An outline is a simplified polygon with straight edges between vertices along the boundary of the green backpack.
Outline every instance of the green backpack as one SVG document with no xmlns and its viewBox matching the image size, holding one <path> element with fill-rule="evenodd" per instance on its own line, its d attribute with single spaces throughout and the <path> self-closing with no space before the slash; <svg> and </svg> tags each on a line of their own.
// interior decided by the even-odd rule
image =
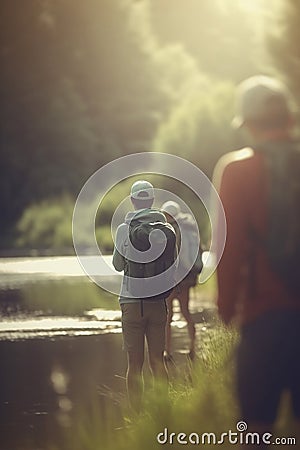
<svg viewBox="0 0 300 450">
<path fill-rule="evenodd" d="M 269 221 L 269 230 L 266 244 L 269 257 L 272 268 L 283 280 L 289 290 L 300 297 L 300 205 L 300 150 L 296 143 L 291 142 L 265 144 L 258 150 L 265 155 L 266 161 L 270 176 L 270 186 L 269 209 L 268 213 Z"/>
<path fill-rule="evenodd" d="M 136 297 L 142 298 L 144 300 L 164 299 L 169 296 L 175 284 L 175 274 L 176 266 L 175 261 L 177 256 L 176 247 L 176 235 L 174 229 L 170 224 L 155 220 L 151 221 L 147 221 L 147 217 L 144 218 L 139 216 L 139 218 L 133 218 L 129 225 L 129 238 L 134 249 L 140 252 L 146 252 L 150 250 L 154 256 L 154 260 L 150 255 L 150 260 L 146 257 L 144 263 L 142 255 L 138 262 L 134 257 L 130 260 L 130 252 L 126 259 L 126 267 L 125 274 L 128 278 L 129 290 Z M 147 292 L 152 292 L 154 288 L 157 294 L 147 296 Z M 153 279 L 156 275 L 162 274 L 166 272 L 164 276 Z M 148 220 L 152 220 L 150 215 Z M 144 279 L 141 284 L 140 279 Z"/>
</svg>

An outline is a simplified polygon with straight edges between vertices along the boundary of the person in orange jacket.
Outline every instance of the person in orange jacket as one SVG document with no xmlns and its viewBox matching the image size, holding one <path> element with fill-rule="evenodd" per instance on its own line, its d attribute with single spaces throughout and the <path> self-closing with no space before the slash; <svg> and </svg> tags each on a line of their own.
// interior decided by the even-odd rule
<svg viewBox="0 0 300 450">
<path fill-rule="evenodd" d="M 239 325 L 241 334 L 237 352 L 237 391 L 242 419 L 248 423 L 248 429 L 262 433 L 270 430 L 275 422 L 282 393 L 287 389 L 291 395 L 293 413 L 300 423 L 300 289 L 291 289 L 290 283 L 285 280 L 272 262 L 268 245 L 277 225 L 271 222 L 272 209 L 279 209 L 279 197 L 284 195 L 283 204 L 289 201 L 288 189 L 288 182 L 283 186 L 275 182 L 270 168 L 279 157 L 284 162 L 289 152 L 297 157 L 297 153 L 291 150 L 295 145 L 293 138 L 294 117 L 286 88 L 277 80 L 264 76 L 256 76 L 241 82 L 237 92 L 237 113 L 233 123 L 237 127 L 243 130 L 250 146 L 223 156 L 215 167 L 214 180 L 223 204 L 227 223 L 227 239 L 223 255 L 217 269 L 218 287 L 218 311 L 223 322 L 227 325 L 234 323 Z M 278 164 L 278 173 L 287 180 L 292 176 Z M 294 279 L 300 279 L 299 263 L 294 269 Z M 278 248 L 286 236 L 281 235 L 277 241 Z M 273 189 L 277 189 L 277 198 L 271 200 Z M 294 212 L 295 224 L 299 209 L 299 203 Z M 296 239 L 299 246 L 299 229 L 297 229 Z M 284 217 L 285 222 L 290 220 Z M 263 448 L 262 442 L 259 448 Z"/>
</svg>

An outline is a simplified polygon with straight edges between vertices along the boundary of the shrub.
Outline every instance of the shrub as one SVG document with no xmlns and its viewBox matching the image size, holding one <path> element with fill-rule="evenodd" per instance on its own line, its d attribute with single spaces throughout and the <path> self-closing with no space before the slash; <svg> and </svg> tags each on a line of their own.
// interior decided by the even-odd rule
<svg viewBox="0 0 300 450">
<path fill-rule="evenodd" d="M 168 119 L 160 127 L 154 140 L 153 145 L 155 151 L 165 152 L 181 156 L 193 162 L 208 175 L 211 175 L 214 166 L 220 155 L 232 149 L 233 139 L 230 123 L 233 115 L 234 95 L 234 88 L 232 84 L 228 82 L 221 82 L 215 83 L 212 81 L 210 87 L 204 87 L 193 92 L 182 99 L 172 111 Z"/>
<path fill-rule="evenodd" d="M 72 247 L 72 216 L 74 201 L 68 196 L 64 196 L 59 199 L 46 200 L 37 204 L 33 204 L 26 209 L 16 226 L 16 246 L 20 248 L 36 248 L 40 249 L 49 248 Z"/>
</svg>

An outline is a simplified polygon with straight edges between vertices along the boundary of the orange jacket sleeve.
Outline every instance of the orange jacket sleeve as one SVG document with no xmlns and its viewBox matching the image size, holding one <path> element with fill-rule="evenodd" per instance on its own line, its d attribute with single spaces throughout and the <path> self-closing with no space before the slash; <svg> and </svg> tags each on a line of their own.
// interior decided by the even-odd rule
<svg viewBox="0 0 300 450">
<path fill-rule="evenodd" d="M 244 188 L 246 181 L 246 175 L 243 170 L 243 163 L 238 159 L 236 160 L 227 156 L 221 160 L 218 166 L 216 183 L 225 213 L 227 225 L 227 234 L 225 246 L 223 254 L 217 269 L 218 291 L 218 298 L 217 302 L 219 314 L 222 320 L 227 324 L 232 320 L 236 313 L 240 293 L 242 274 L 247 255 L 246 251 L 247 247 L 248 230 L 247 207 L 247 192 Z"/>
</svg>

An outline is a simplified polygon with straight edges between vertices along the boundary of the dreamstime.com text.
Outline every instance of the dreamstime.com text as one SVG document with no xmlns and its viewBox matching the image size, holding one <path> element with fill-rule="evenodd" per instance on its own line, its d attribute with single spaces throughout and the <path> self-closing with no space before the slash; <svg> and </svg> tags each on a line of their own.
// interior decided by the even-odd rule
<svg viewBox="0 0 300 450">
<path fill-rule="evenodd" d="M 260 433 L 247 431 L 248 427 L 247 422 L 241 421 L 236 424 L 236 431 L 230 430 L 226 432 L 218 434 L 211 432 L 198 433 L 196 432 L 186 433 L 182 432 L 174 433 L 176 432 L 171 432 L 166 428 L 156 436 L 157 442 L 162 445 L 167 444 L 180 444 L 185 445 L 189 444 L 200 445 L 220 445 L 228 443 L 234 445 L 296 445 L 296 437 L 275 437 L 270 433 Z"/>
</svg>

